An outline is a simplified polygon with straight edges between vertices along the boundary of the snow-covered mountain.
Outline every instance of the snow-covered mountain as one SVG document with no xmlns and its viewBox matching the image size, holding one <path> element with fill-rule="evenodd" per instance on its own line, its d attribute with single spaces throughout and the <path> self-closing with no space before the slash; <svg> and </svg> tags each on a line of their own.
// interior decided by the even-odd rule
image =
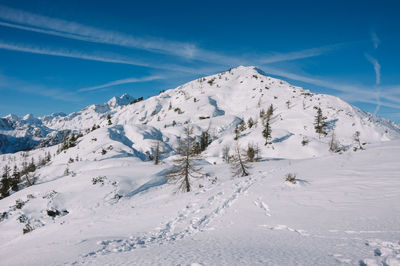
<svg viewBox="0 0 400 266">
<path fill-rule="evenodd" d="M 6 116 L 0 120 L 0 152 L 4 153 L 41 147 L 60 143 L 69 132 L 82 132 L 94 125 L 104 127 L 105 137 L 111 133 L 115 137 L 131 140 L 134 146 L 137 141 L 129 134 L 138 135 L 144 139 L 159 139 L 171 148 L 182 131 L 182 127 L 189 123 L 195 126 L 198 134 L 204 130 L 209 130 L 214 140 L 207 152 L 209 156 L 218 157 L 222 146 L 232 144 L 235 127 L 243 120 L 247 123 L 249 119 L 253 119 L 255 126 L 242 131 L 240 139 L 244 146 L 251 142 L 260 146 L 267 155 L 289 158 L 302 158 L 322 155 L 327 153 L 327 144 L 330 140 L 330 135 L 334 132 L 337 140 L 343 147 L 353 144 L 353 134 L 359 130 L 362 142 L 371 143 L 395 139 L 400 136 L 399 128 L 385 120 L 364 112 L 334 96 L 312 93 L 299 87 L 293 86 L 284 81 L 267 76 L 257 68 L 241 66 L 226 72 L 198 79 L 140 102 L 127 94 L 113 98 L 104 104 L 91 105 L 78 112 L 67 115 L 59 113 L 37 118 L 30 115 L 21 118 L 14 115 Z M 262 135 L 263 126 L 260 117 L 260 111 L 266 111 L 272 103 L 274 111 L 271 121 L 273 149 L 265 147 Z M 323 138 L 315 133 L 314 122 L 318 106 L 323 111 L 323 115 L 327 117 L 328 136 Z M 134 148 L 143 152 L 149 152 L 149 146 L 141 146 Z M 111 116 L 112 126 L 108 125 L 107 115 Z M 302 145 L 304 139 L 311 144 L 306 146 Z M 295 154 L 291 151 L 297 147 Z"/>
<path fill-rule="evenodd" d="M 16 166 L 18 171 L 34 163 L 36 167 L 23 175 L 15 190 L 10 189 L 10 195 L 0 200 L 0 265 L 274 265 L 400 265 L 400 233 L 399 180 L 400 131 L 397 125 L 367 113 L 333 96 L 314 93 L 267 76 L 258 68 L 242 66 L 225 72 L 195 80 L 147 99 L 135 99 L 127 95 L 113 98 L 106 103 L 89 106 L 80 111 L 69 114 L 58 113 L 42 117 L 8 115 L 0 120 L 0 148 L 0 168 Z M 208 132 L 211 142 L 194 164 L 202 168 L 203 177 L 191 180 L 193 190 L 189 193 L 176 193 L 176 184 L 167 182 L 165 174 L 172 169 L 177 143 L 187 125 L 192 125 L 198 140 L 203 132 Z M 235 137 L 242 148 L 259 146 L 261 160 L 250 164 L 249 176 L 232 178 L 231 165 L 222 159 L 225 151 L 232 156 Z M 261 117 L 272 104 L 273 112 L 270 118 L 271 137 L 268 146 L 262 132 L 266 126 Z M 316 134 L 314 123 L 319 107 L 326 118 L 326 134 Z M 156 166 L 150 159 L 156 143 L 160 144 L 162 162 Z M 340 152 L 329 151 L 333 133 Z M 288 174 L 297 175 L 295 184 L 285 181 Z M 359 132 L 360 143 L 354 141 L 354 132 Z"/>
<path fill-rule="evenodd" d="M 119 97 L 114 97 L 106 103 L 102 104 L 91 105 L 80 111 L 72 113 L 68 115 L 64 113 L 55 113 L 45 116 L 36 118 L 31 114 L 21 117 L 11 114 L 0 119 L 0 153 L 11 153 L 19 151 L 29 150 L 40 147 L 44 147 L 59 144 L 71 133 L 86 129 L 86 124 L 89 120 L 100 124 L 104 120 L 107 114 L 113 112 L 121 106 L 129 104 L 136 99 L 126 94 Z"/>
</svg>

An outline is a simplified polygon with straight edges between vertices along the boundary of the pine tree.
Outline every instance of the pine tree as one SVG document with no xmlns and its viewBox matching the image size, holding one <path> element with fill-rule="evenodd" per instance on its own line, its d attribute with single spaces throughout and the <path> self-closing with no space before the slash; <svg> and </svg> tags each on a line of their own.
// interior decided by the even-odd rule
<svg viewBox="0 0 400 266">
<path fill-rule="evenodd" d="M 25 174 L 26 183 L 28 187 L 33 185 L 35 182 L 35 177 L 32 175 L 28 173 Z"/>
<path fill-rule="evenodd" d="M 329 147 L 330 146 L 329 150 L 332 152 L 337 152 L 339 147 L 339 144 L 337 140 L 336 139 L 335 133 L 333 130 L 331 137 L 330 143 Z"/>
<path fill-rule="evenodd" d="M 238 125 L 235 127 L 234 133 L 235 133 L 234 139 L 235 141 L 239 139 L 240 133 L 240 131 Z"/>
<path fill-rule="evenodd" d="M 239 176 L 244 177 L 242 176 L 247 176 L 251 173 L 249 173 L 249 168 L 250 168 L 246 161 L 247 158 L 246 153 L 244 153 L 241 149 L 239 144 L 237 142 L 234 148 L 235 156 L 234 154 L 231 168 L 232 166 L 232 172 L 234 177 L 238 177 Z"/>
<path fill-rule="evenodd" d="M 317 134 L 318 132 L 319 136 L 321 135 L 327 135 L 326 128 L 327 125 L 326 122 L 327 117 L 324 117 L 322 113 L 322 111 L 320 107 L 318 107 L 317 111 L 317 115 L 316 115 L 314 124 L 316 132 Z"/>
<path fill-rule="evenodd" d="M 248 147 L 246 152 L 247 156 L 247 161 L 249 162 L 253 162 L 255 158 L 255 150 L 253 145 L 252 144 L 248 144 Z"/>
<path fill-rule="evenodd" d="M 111 115 L 109 114 L 107 114 L 108 125 L 112 125 L 111 119 Z"/>
<path fill-rule="evenodd" d="M 255 154 L 254 158 L 254 162 L 259 162 L 261 160 L 260 151 L 258 144 L 257 143 L 254 147 L 253 145 L 254 150 L 254 154 Z"/>
<path fill-rule="evenodd" d="M 27 170 L 29 172 L 33 172 L 37 169 L 36 168 L 35 162 L 33 157 L 32 156 L 31 163 L 28 165 Z"/>
<path fill-rule="evenodd" d="M 265 145 L 272 144 L 271 139 L 272 138 L 271 135 L 271 131 L 270 122 L 268 118 L 266 122 L 265 121 L 264 131 L 263 129 L 262 134 L 265 139 L 266 140 Z"/>
<path fill-rule="evenodd" d="M 46 159 L 46 162 L 50 162 L 51 160 L 51 156 L 50 152 L 48 152 L 45 159 Z"/>
<path fill-rule="evenodd" d="M 355 150 L 359 149 L 363 150 L 364 149 L 361 143 L 360 138 L 360 132 L 358 131 L 357 130 L 353 136 L 354 142 L 355 140 L 356 145 L 358 145 L 358 147 L 355 147 L 354 150 L 357 151 Z"/>
<path fill-rule="evenodd" d="M 193 152 L 198 155 L 201 154 L 202 150 L 201 151 L 201 146 L 200 142 L 196 141 L 193 148 Z"/>
<path fill-rule="evenodd" d="M 159 164 L 160 160 L 160 143 L 161 142 L 157 141 L 154 146 L 153 152 L 154 160 L 154 164 L 157 165 Z"/>
<path fill-rule="evenodd" d="M 18 185 L 21 181 L 20 178 L 20 174 L 16 165 L 15 164 L 13 171 L 11 182 L 11 189 L 16 192 L 17 191 L 19 190 Z"/>
<path fill-rule="evenodd" d="M 248 120 L 247 125 L 248 123 L 248 128 L 252 128 L 254 124 L 254 120 L 250 117 Z"/>
<path fill-rule="evenodd" d="M 258 145 L 259 144 L 255 145 L 249 142 L 248 147 L 246 152 L 247 154 L 247 161 L 250 162 L 256 162 L 260 161 L 260 153 Z"/>
<path fill-rule="evenodd" d="M 179 140 L 179 144 L 177 148 L 177 152 L 180 158 L 175 159 L 173 168 L 168 174 L 167 172 L 166 178 L 171 181 L 179 184 L 179 190 L 183 191 L 190 192 L 191 190 L 190 178 L 197 178 L 202 176 L 201 172 L 201 168 L 196 168 L 193 164 L 193 160 L 199 159 L 198 155 L 194 151 L 195 139 L 193 136 L 193 127 L 187 126 L 184 130 L 185 138 Z"/>
<path fill-rule="evenodd" d="M 262 120 L 263 120 L 266 114 L 264 109 L 260 110 L 260 111 L 259 115 Z"/>
<path fill-rule="evenodd" d="M 201 151 L 203 151 L 208 147 L 211 142 L 211 137 L 209 133 L 208 134 L 208 129 L 207 131 L 203 131 L 201 135 L 200 142 L 200 147 Z"/>
<path fill-rule="evenodd" d="M 239 131 L 242 132 L 246 130 L 246 124 L 244 120 L 245 119 L 242 119 L 238 127 Z"/>
<path fill-rule="evenodd" d="M 230 151 L 230 147 L 227 145 L 226 144 L 223 148 L 222 153 L 222 157 L 225 162 L 229 163 L 230 161 L 230 157 L 229 153 Z"/>
<path fill-rule="evenodd" d="M 0 191 L 0 198 L 4 198 L 8 196 L 9 196 L 9 191 L 11 186 L 10 171 L 11 171 L 10 167 L 6 165 L 3 169 L 2 180 L 1 178 L 0 186 L 1 184 Z"/>
<path fill-rule="evenodd" d="M 274 108 L 272 104 L 271 104 L 268 109 L 266 115 L 266 120 L 269 121 L 271 120 L 269 119 L 271 119 L 274 112 Z"/>
</svg>

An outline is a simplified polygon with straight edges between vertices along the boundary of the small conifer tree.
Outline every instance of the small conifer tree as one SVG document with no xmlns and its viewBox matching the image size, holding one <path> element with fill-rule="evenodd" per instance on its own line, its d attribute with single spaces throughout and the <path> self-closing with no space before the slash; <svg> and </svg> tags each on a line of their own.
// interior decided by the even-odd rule
<svg viewBox="0 0 400 266">
<path fill-rule="evenodd" d="M 157 165 L 159 164 L 160 160 L 160 153 L 161 155 L 160 147 L 160 143 L 161 142 L 157 141 L 154 146 L 153 152 L 154 160 L 154 164 Z"/>
<path fill-rule="evenodd" d="M 262 132 L 262 134 L 265 139 L 265 145 L 272 144 L 271 139 L 272 138 L 271 135 L 271 128 L 269 119 L 267 119 L 265 124 L 264 129 Z"/>
<path fill-rule="evenodd" d="M 320 107 L 318 107 L 317 110 L 317 114 L 315 118 L 314 127 L 316 131 L 319 135 L 319 136 L 324 135 L 326 136 L 327 135 L 326 128 L 327 126 L 326 121 L 327 117 L 323 116 L 322 111 Z"/>
<path fill-rule="evenodd" d="M 353 150 L 362 149 L 360 150 L 364 149 L 361 143 L 360 138 L 360 131 L 356 131 L 353 136 L 353 139 L 358 147 L 354 147 L 356 148 Z"/>
<path fill-rule="evenodd" d="M 1 178 L 0 187 L 0 198 L 4 198 L 8 196 L 9 196 L 9 191 L 11 187 L 11 183 L 10 172 L 11 170 L 9 166 L 7 164 L 3 169 L 2 180 Z"/>
<path fill-rule="evenodd" d="M 254 120 L 250 117 L 248 120 L 247 125 L 248 123 L 248 128 L 252 128 L 254 125 Z"/>
<path fill-rule="evenodd" d="M 174 165 L 172 170 L 168 174 L 167 172 L 166 178 L 171 181 L 179 184 L 179 190 L 186 192 L 190 192 L 192 187 L 190 180 L 192 178 L 198 178 L 202 176 L 201 169 L 194 166 L 193 162 L 200 158 L 194 151 L 195 139 L 193 136 L 193 126 L 188 126 L 184 128 L 185 137 L 179 140 L 179 143 L 177 148 L 178 158 L 174 160 Z"/>
<path fill-rule="evenodd" d="M 237 142 L 234 148 L 235 153 L 233 157 L 232 164 L 232 172 L 234 177 L 238 177 L 240 176 L 242 177 L 247 176 L 251 173 L 249 173 L 249 168 L 250 168 L 247 162 L 247 157 L 246 153 L 241 150 L 240 146 Z"/>
</svg>

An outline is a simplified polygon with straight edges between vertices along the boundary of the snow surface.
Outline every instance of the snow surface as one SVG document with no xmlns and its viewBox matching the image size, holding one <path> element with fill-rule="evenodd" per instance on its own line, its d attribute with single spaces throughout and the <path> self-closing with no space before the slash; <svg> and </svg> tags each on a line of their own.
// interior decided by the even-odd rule
<svg viewBox="0 0 400 266">
<path fill-rule="evenodd" d="M 400 162 L 400 132 L 397 126 L 360 110 L 333 96 L 314 94 L 279 80 L 268 77 L 255 67 L 239 67 L 229 71 L 194 81 L 134 104 L 126 104 L 132 100 L 126 95 L 102 105 L 93 105 L 73 114 L 56 114 L 42 118 L 9 116 L 0 120 L 1 134 L 21 132 L 24 124 L 31 128 L 33 124 L 40 125 L 55 134 L 62 130 L 84 131 L 95 123 L 102 127 L 79 138 L 76 146 L 56 155 L 57 145 L 29 151 L 28 158 L 24 159 L 23 152 L 0 155 L 0 167 L 19 165 L 25 160 L 42 158 L 49 151 L 52 156 L 51 162 L 35 170 L 36 184 L 0 200 L 0 265 L 281 265 L 400 265 Z M 203 159 L 197 163 L 203 167 L 204 177 L 194 180 L 193 191 L 189 193 L 176 193 L 176 185 L 166 182 L 164 175 L 171 167 L 177 141 L 183 132 L 183 127 L 189 123 L 195 127 L 195 134 L 199 136 L 202 130 L 208 129 L 214 141 L 202 154 Z M 249 143 L 258 144 L 261 150 L 262 161 L 251 164 L 250 177 L 232 178 L 230 166 L 222 160 L 222 146 L 233 144 L 233 129 L 243 119 L 259 120 L 260 109 L 267 109 L 271 103 L 276 107 L 272 120 L 273 145 L 264 146 L 261 123 L 242 132 L 238 142 L 244 148 Z M 312 126 L 316 112 L 313 106 L 320 106 L 329 123 L 328 136 L 319 137 Z M 156 165 L 147 159 L 155 141 L 161 141 L 163 163 Z M 328 144 L 333 131 L 343 147 L 349 148 L 341 153 L 330 153 Z M 366 150 L 352 151 L 354 131 L 359 131 Z M 284 181 L 287 173 L 296 173 L 298 181 L 295 185 Z M 52 218 L 47 211 L 58 210 L 60 215 Z M 28 224 L 34 229 L 23 235 L 22 230 Z M 308 145 L 301 145 L 304 136 L 310 141 Z M 112 125 L 108 125 L 107 114 L 111 115 Z"/>
</svg>

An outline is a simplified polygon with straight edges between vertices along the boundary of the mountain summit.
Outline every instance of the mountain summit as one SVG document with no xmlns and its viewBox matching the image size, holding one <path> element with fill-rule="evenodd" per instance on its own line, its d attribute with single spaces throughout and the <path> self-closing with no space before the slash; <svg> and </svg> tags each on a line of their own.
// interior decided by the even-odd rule
<svg viewBox="0 0 400 266">
<path fill-rule="evenodd" d="M 194 125 L 198 134 L 207 128 L 218 141 L 212 144 L 208 152 L 213 156 L 218 156 L 219 145 L 232 145 L 235 128 L 243 121 L 247 126 L 249 119 L 256 125 L 241 132 L 240 138 L 246 145 L 250 142 L 263 146 L 263 123 L 260 115 L 271 106 L 274 111 L 270 121 L 272 142 L 275 148 L 267 152 L 273 156 L 288 157 L 301 157 L 318 156 L 325 153 L 330 134 L 334 134 L 338 142 L 345 146 L 352 145 L 354 132 L 359 132 L 364 142 L 371 143 L 399 138 L 400 130 L 390 122 L 365 112 L 333 96 L 321 94 L 316 94 L 278 79 L 266 76 L 262 71 L 252 66 L 240 66 L 228 71 L 197 79 L 145 100 L 136 100 L 127 94 L 118 97 L 114 97 L 104 104 L 91 105 L 78 112 L 67 115 L 60 113 L 38 118 L 28 115 L 22 118 L 12 115 L 2 118 L 0 125 L 1 152 L 10 152 L 29 149 L 44 145 L 43 141 L 54 144 L 49 138 L 58 132 L 82 132 L 95 125 L 109 128 L 122 127 L 138 127 L 154 132 L 171 149 L 175 145 L 174 140 L 181 134 L 182 128 L 189 123 Z M 314 123 L 319 107 L 326 120 L 326 134 L 323 138 L 315 132 Z M 302 146 L 303 140 L 313 143 L 307 147 Z M 107 117 L 111 117 L 112 125 L 109 125 Z M 293 154 L 293 147 L 299 147 Z M 128 140 L 130 136 L 120 136 Z M 139 148 L 146 152 L 146 147 Z"/>
</svg>

